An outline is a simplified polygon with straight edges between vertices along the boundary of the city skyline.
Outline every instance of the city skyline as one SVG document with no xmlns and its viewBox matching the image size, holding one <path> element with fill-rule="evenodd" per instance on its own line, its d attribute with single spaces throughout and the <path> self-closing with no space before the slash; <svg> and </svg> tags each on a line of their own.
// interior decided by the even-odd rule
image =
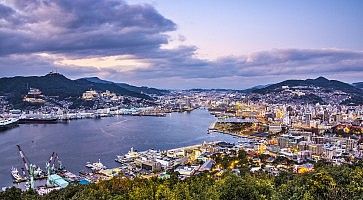
<svg viewBox="0 0 363 200">
<path fill-rule="evenodd" d="M 209 0 L 190 1 L 146 0 L 0 0 L 0 155 L 0 199 L 156 199 L 208 199 L 212 200 L 255 199 L 362 199 L 363 193 L 363 0 L 231 0 L 227 1 Z"/>
<path fill-rule="evenodd" d="M 196 2 L 186 1 L 175 3 L 161 0 L 153 1 L 61 1 L 57 2 L 45 1 L 36 1 L 30 2 L 20 1 L 0 1 L 0 59 L 1 77 L 21 75 L 43 75 L 52 70 L 56 70 L 72 78 L 77 78 L 95 76 L 112 81 L 163 88 L 179 89 L 190 88 L 223 88 L 242 89 L 257 85 L 273 83 L 289 79 L 298 79 L 315 78 L 322 76 L 351 83 L 360 81 L 363 74 L 363 40 L 360 36 L 363 32 L 363 25 L 361 9 L 363 5 L 360 1 L 307 1 L 303 2 L 293 1 L 260 2 L 248 1 L 243 2 L 233 1 L 226 3 L 214 1 L 200 1 Z"/>
</svg>

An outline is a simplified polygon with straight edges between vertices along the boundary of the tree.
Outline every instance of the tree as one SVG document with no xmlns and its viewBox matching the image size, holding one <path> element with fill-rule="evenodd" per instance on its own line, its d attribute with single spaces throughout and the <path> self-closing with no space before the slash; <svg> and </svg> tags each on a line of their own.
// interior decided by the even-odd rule
<svg viewBox="0 0 363 200">
<path fill-rule="evenodd" d="M 5 191 L 7 192 L 1 192 L 0 195 L 0 199 L 9 200 L 20 200 L 21 198 L 21 190 L 14 187 L 11 188 L 7 190 Z"/>
</svg>

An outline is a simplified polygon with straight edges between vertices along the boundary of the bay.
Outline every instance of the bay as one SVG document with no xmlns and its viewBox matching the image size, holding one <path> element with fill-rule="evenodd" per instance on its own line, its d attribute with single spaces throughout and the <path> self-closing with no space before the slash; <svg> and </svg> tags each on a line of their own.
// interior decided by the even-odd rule
<svg viewBox="0 0 363 200">
<path fill-rule="evenodd" d="M 23 165 L 16 147 L 19 143 L 30 162 L 39 165 L 43 170 L 52 152 L 57 152 L 64 166 L 70 171 L 76 174 L 83 169 L 87 161 L 95 162 L 99 159 L 109 168 L 119 166 L 114 160 L 118 155 L 127 153 L 131 147 L 141 151 L 149 149 L 164 150 L 196 144 L 200 144 L 204 141 L 235 141 L 236 139 L 231 136 L 217 133 L 207 134 L 207 130 L 210 124 L 215 121 L 215 117 L 209 114 L 207 110 L 199 109 L 189 113 L 172 113 L 164 117 L 117 116 L 113 117 L 98 119 L 87 119 L 71 121 L 69 123 L 47 124 L 31 124 L 23 125 L 0 133 L 0 186 L 10 186 L 12 183 L 10 172 L 12 166 L 16 167 L 20 170 Z"/>
</svg>

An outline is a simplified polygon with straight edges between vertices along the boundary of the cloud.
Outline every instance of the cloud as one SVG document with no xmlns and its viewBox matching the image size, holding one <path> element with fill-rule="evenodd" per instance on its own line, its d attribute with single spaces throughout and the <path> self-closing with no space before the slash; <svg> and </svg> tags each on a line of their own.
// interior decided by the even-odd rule
<svg viewBox="0 0 363 200">
<path fill-rule="evenodd" d="M 42 55 L 32 54 L 14 54 L 0 57 L 0 62 L 1 76 L 6 77 L 22 75 L 33 75 L 37 76 L 42 75 L 51 71 L 59 71 L 65 74 L 70 75 L 74 77 L 80 77 L 86 74 L 96 75 L 104 71 L 96 67 L 84 67 L 72 65 L 65 66 L 63 65 L 59 65 L 55 62 L 54 57 L 46 57 Z"/>
<path fill-rule="evenodd" d="M 251 54 L 237 57 L 226 57 L 211 61 L 198 59 L 192 56 L 193 49 L 187 48 L 175 50 L 182 52 L 175 54 L 180 55 L 186 54 L 188 56 L 173 57 L 174 53 L 169 53 L 164 59 L 158 60 L 153 60 L 155 67 L 138 71 L 138 74 L 146 78 L 156 76 L 192 78 L 217 78 L 234 76 L 249 77 L 272 75 L 285 75 L 294 74 L 309 75 L 346 72 L 359 73 L 363 73 L 363 52 L 333 49 L 277 49 L 269 51 L 256 52 Z"/>
<path fill-rule="evenodd" d="M 148 5 L 128 5 L 124 1 L 110 0 L 103 1 L 95 0 L 65 0 L 61 1 L 39 0 L 28 1 L 26 0 L 14 0 L 6 5 L 0 4 L 1 17 L 3 18 L 0 30 L 0 55 L 19 53 L 24 53 L 47 52 L 87 56 L 96 55 L 137 54 L 142 51 L 156 49 L 168 42 L 168 37 L 164 32 L 176 30 L 176 26 L 172 21 L 165 18 L 161 15 L 152 7 Z"/>
<path fill-rule="evenodd" d="M 331 75 L 343 74 L 348 78 L 350 73 L 358 77 L 363 77 L 363 52 L 337 49 L 276 49 L 257 52 L 246 55 L 225 57 L 212 60 L 197 58 L 196 46 L 181 46 L 165 48 L 173 39 L 169 37 L 170 32 L 176 31 L 177 25 L 172 21 L 163 16 L 151 5 L 130 5 L 123 1 L 117 0 L 64 0 L 60 1 L 42 0 L 14 0 L 0 3 L 0 67 L 2 76 L 21 75 L 38 75 L 56 69 L 65 74 L 76 78 L 84 76 L 98 76 L 118 81 L 128 81 L 146 85 L 150 83 L 166 87 L 190 87 L 194 84 L 203 87 L 220 85 L 221 87 L 235 85 L 238 89 L 238 84 L 244 80 L 251 84 L 268 83 L 279 78 Z M 176 40 L 183 42 L 187 39 L 181 34 L 177 34 Z"/>
<path fill-rule="evenodd" d="M 0 19 L 5 19 L 9 16 L 11 16 L 14 12 L 14 10 L 7 6 L 0 4 Z"/>
</svg>

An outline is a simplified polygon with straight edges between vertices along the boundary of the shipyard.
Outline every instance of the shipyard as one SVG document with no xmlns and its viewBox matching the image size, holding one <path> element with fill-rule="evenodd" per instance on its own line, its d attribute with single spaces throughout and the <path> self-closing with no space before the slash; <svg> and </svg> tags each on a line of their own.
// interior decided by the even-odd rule
<svg viewBox="0 0 363 200">
<path fill-rule="evenodd" d="M 218 144 L 218 142 L 213 142 L 162 151 L 151 149 L 142 152 L 138 152 L 132 148 L 126 155 L 117 155 L 115 161 L 121 166 L 113 168 L 108 168 L 99 160 L 93 163 L 89 162 L 85 163 L 85 170 L 80 171 L 77 175 L 67 170 L 60 159 L 57 153 L 53 152 L 47 162 L 45 162 L 45 170 L 31 163 L 19 145 L 17 147 L 20 158 L 25 166 L 19 169 L 12 167 L 11 174 L 14 181 L 14 186 L 24 191 L 31 189 L 35 190 L 40 195 L 44 195 L 54 190 L 58 190 L 66 187 L 70 184 L 79 184 L 83 185 L 92 183 L 96 183 L 103 180 L 109 180 L 116 176 L 123 176 L 128 178 L 143 177 L 162 177 L 167 176 L 169 171 L 175 169 L 176 171 L 185 170 L 190 168 L 187 163 L 198 158 L 203 160 L 207 159 L 207 163 L 211 162 L 209 159 L 196 156 L 193 152 L 206 148 L 210 149 Z M 192 166 L 193 169 L 202 171 L 211 169 L 212 165 L 208 164 L 208 169 L 205 165 L 196 166 Z M 182 178 L 193 175 L 196 171 L 193 170 L 189 173 L 184 172 Z M 6 190 L 6 186 L 1 189 Z"/>
</svg>

